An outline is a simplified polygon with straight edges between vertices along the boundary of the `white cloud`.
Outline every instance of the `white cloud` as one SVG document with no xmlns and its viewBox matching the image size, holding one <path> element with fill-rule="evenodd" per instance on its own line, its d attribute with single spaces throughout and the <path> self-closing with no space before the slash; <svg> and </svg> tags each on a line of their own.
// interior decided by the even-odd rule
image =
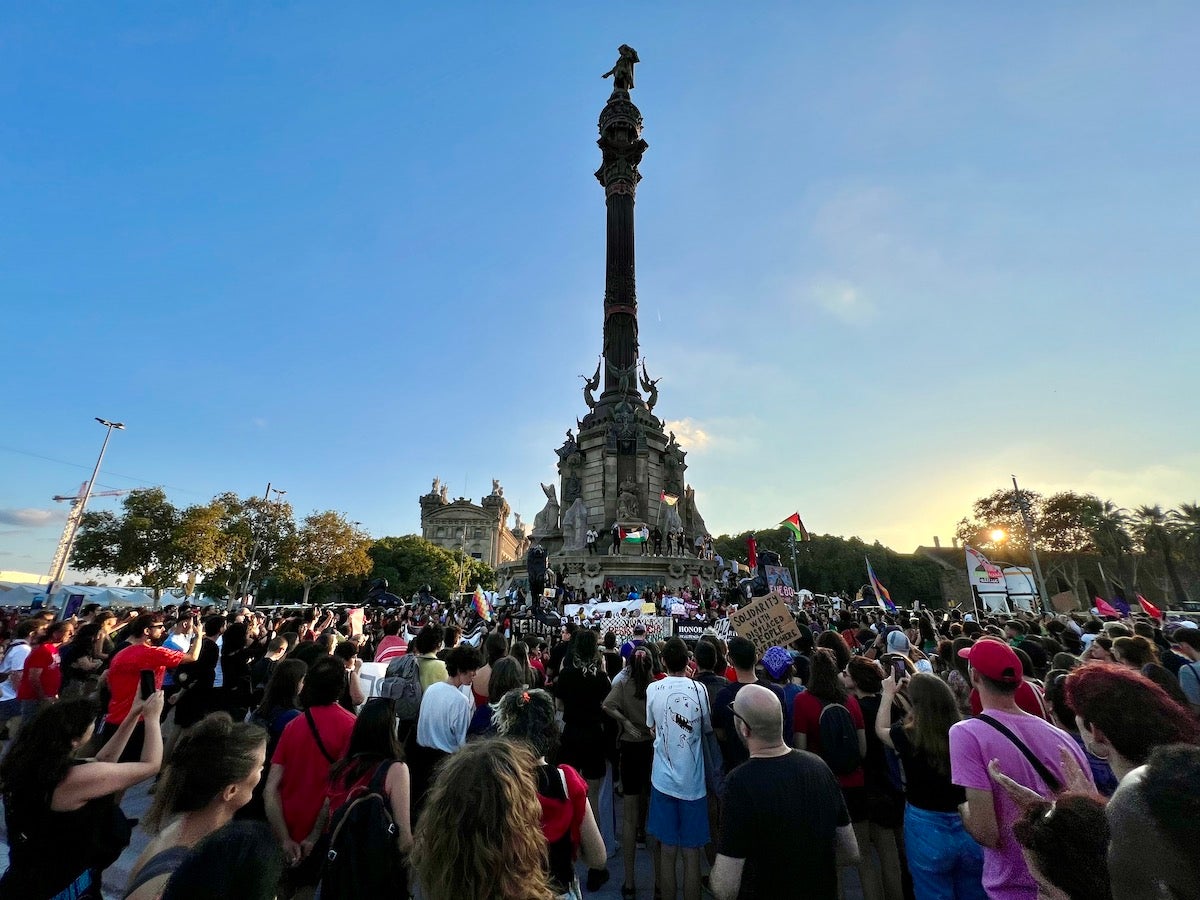
<svg viewBox="0 0 1200 900">
<path fill-rule="evenodd" d="M 691 418 L 664 421 L 664 431 L 675 433 L 678 443 L 688 451 L 700 451 L 711 445 L 711 437 L 707 429 Z"/>
<path fill-rule="evenodd" d="M 21 508 L 17 509 L 0 509 L 0 523 L 25 528 L 37 528 L 59 522 L 65 518 L 65 514 L 60 511 L 51 509 Z"/>
<path fill-rule="evenodd" d="M 832 280 L 816 283 L 810 289 L 810 295 L 815 302 L 829 314 L 849 325 L 864 325 L 874 319 L 877 307 L 862 295 L 860 290 L 848 282 Z"/>
</svg>

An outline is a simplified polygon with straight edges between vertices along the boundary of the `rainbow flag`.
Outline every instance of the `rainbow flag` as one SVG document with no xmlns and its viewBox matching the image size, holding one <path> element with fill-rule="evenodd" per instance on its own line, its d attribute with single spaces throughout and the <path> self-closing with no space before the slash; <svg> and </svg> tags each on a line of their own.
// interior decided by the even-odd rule
<svg viewBox="0 0 1200 900">
<path fill-rule="evenodd" d="M 895 613 L 897 608 L 890 596 L 890 594 L 878 579 L 873 570 L 869 558 L 867 558 L 866 562 L 869 581 L 880 607 L 886 609 L 888 612 Z"/>
<path fill-rule="evenodd" d="M 797 541 L 811 541 L 811 536 L 805 527 L 797 511 L 780 523 L 791 531 Z"/>
<path fill-rule="evenodd" d="M 475 610 L 481 618 L 487 621 L 491 621 L 492 613 L 490 604 L 481 587 L 477 585 L 473 595 L 473 602 Z"/>
</svg>

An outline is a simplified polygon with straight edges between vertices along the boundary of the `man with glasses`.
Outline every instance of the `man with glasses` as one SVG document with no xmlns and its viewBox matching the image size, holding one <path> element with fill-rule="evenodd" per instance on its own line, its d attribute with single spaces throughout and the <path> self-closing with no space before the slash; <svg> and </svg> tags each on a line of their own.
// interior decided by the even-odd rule
<svg viewBox="0 0 1200 900">
<path fill-rule="evenodd" d="M 165 634 L 166 628 L 160 616 L 148 613 L 138 616 L 129 627 L 127 634 L 128 645 L 113 657 L 108 670 L 101 678 L 107 682 L 111 697 L 106 716 L 99 735 L 101 746 L 108 741 L 128 714 L 140 688 L 141 672 L 146 669 L 153 672 L 156 690 L 162 688 L 166 669 L 174 669 L 184 662 L 194 661 L 198 658 L 202 642 L 195 639 L 187 653 L 158 646 Z M 140 760 L 144 731 L 143 725 L 140 721 L 131 736 L 119 761 L 124 762 Z"/>
<path fill-rule="evenodd" d="M 783 714 L 776 695 L 763 686 L 748 683 L 739 691 L 730 707 L 732 729 L 749 752 L 749 758 L 728 775 L 723 795 L 722 816 L 718 854 L 710 876 L 711 889 L 718 900 L 732 900 L 740 896 L 767 897 L 799 896 L 834 900 L 838 897 L 838 867 L 858 862 L 859 851 L 839 784 L 827 765 L 815 754 L 790 748 L 783 740 Z"/>
</svg>

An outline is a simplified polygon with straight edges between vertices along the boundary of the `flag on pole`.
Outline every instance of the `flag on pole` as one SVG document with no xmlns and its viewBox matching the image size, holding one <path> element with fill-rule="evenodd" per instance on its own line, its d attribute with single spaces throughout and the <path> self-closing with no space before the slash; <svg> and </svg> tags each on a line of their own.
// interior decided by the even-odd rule
<svg viewBox="0 0 1200 900">
<path fill-rule="evenodd" d="M 620 537 L 623 542 L 634 543 L 642 543 L 644 539 L 643 538 L 640 529 L 627 530 L 624 528 L 620 528 Z"/>
<path fill-rule="evenodd" d="M 490 603 L 482 590 L 481 586 L 477 585 L 473 595 L 473 602 L 475 610 L 481 618 L 487 621 L 491 621 L 492 616 Z"/>
<path fill-rule="evenodd" d="M 1120 618 L 1121 614 L 1107 602 L 1103 599 L 1097 596 L 1095 599 L 1096 610 L 1100 616 L 1105 617 Z"/>
<path fill-rule="evenodd" d="M 669 506 L 675 506 L 679 500 L 678 496 L 669 494 L 664 491 L 660 492 L 660 501 Z"/>
<path fill-rule="evenodd" d="M 878 579 L 875 574 L 869 558 L 866 558 L 867 570 L 869 581 L 880 607 L 892 613 L 896 613 L 896 607 L 890 596 L 890 594 Z"/>
<path fill-rule="evenodd" d="M 1141 594 L 1137 594 L 1136 597 L 1139 604 L 1146 614 L 1155 619 L 1161 620 L 1163 617 L 1162 611 L 1152 604 Z"/>
<path fill-rule="evenodd" d="M 789 529 L 797 541 L 811 541 L 811 536 L 805 527 L 797 511 L 780 523 Z"/>
</svg>

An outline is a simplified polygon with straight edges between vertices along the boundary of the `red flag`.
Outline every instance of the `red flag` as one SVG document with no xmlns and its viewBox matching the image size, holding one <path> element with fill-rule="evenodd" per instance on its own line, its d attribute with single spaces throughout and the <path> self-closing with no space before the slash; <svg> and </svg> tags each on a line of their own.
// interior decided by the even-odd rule
<svg viewBox="0 0 1200 900">
<path fill-rule="evenodd" d="M 1144 612 L 1151 617 L 1155 619 L 1161 620 L 1163 616 L 1162 612 L 1141 595 L 1137 594 L 1137 600 Z"/>
<path fill-rule="evenodd" d="M 756 570 L 757 566 L 757 559 L 756 538 L 752 536 L 747 538 L 748 566 L 752 572 Z"/>
<path fill-rule="evenodd" d="M 1103 599 L 1097 596 L 1095 599 L 1095 603 L 1098 614 L 1103 617 L 1121 618 L 1121 614 L 1107 602 Z"/>
</svg>

